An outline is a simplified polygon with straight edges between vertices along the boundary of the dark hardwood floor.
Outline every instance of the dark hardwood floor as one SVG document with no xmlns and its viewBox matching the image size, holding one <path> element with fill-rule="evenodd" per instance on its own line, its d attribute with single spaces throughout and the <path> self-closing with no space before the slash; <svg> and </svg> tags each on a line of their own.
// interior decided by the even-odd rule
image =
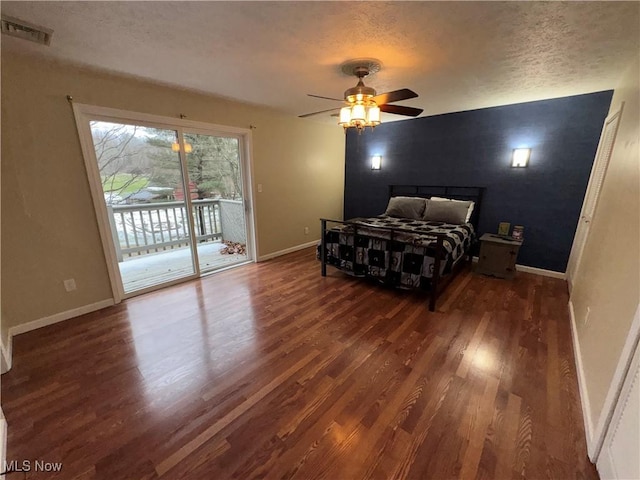
<svg viewBox="0 0 640 480">
<path fill-rule="evenodd" d="M 461 272 L 441 298 L 436 312 L 429 312 L 425 293 L 390 290 L 330 270 L 324 279 L 311 248 L 261 264 L 250 265 L 129 300 L 123 304 L 15 337 L 13 369 L 2 377 L 2 404 L 9 426 L 7 460 L 63 462 L 61 473 L 9 473 L 8 479 L 34 478 L 175 479 L 277 478 L 378 479 L 511 478 L 598 478 L 595 469 L 588 461 L 573 358 L 565 281 L 520 273 L 512 282 Z"/>
</svg>

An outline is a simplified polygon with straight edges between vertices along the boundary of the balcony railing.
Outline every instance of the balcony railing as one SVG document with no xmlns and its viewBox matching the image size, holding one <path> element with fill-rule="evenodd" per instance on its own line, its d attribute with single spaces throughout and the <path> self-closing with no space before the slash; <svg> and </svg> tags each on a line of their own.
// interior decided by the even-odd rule
<svg viewBox="0 0 640 480">
<path fill-rule="evenodd" d="M 127 257 L 149 254 L 188 246 L 191 240 L 189 232 L 189 224 L 186 208 L 183 202 L 163 202 L 156 203 L 129 205 L 108 205 L 109 218 L 119 261 Z M 197 242 L 213 241 L 222 239 L 222 229 L 219 200 L 202 199 L 204 200 L 192 200 L 194 222 Z"/>
</svg>

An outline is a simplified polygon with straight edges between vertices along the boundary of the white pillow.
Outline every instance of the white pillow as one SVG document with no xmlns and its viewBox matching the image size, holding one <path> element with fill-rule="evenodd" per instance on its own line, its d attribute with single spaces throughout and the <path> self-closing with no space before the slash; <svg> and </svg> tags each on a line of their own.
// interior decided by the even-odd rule
<svg viewBox="0 0 640 480">
<path fill-rule="evenodd" d="M 442 201 L 463 202 L 468 202 L 470 201 L 452 199 L 441 197 L 432 196 L 429 200 L 438 201 Z M 471 217 L 475 204 L 475 202 L 471 201 L 470 202 L 466 216 L 465 221 L 465 223 L 468 223 Z"/>
</svg>

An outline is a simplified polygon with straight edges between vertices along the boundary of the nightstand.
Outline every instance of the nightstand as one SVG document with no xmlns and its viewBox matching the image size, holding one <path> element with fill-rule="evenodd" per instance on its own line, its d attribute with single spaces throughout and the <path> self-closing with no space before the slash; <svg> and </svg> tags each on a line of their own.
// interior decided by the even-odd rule
<svg viewBox="0 0 640 480">
<path fill-rule="evenodd" d="M 510 239 L 493 234 L 486 233 L 480 237 L 481 247 L 476 272 L 501 278 L 510 279 L 514 277 L 516 270 L 516 262 L 519 249 L 524 241 Z"/>
</svg>

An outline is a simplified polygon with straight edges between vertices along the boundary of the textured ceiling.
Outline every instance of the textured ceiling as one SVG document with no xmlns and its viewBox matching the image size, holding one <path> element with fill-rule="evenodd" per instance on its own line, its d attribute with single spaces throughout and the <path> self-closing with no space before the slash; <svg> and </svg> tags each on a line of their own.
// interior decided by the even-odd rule
<svg viewBox="0 0 640 480">
<path fill-rule="evenodd" d="M 343 75 L 338 67 L 344 60 L 361 57 L 380 58 L 383 69 L 365 81 L 380 92 L 409 87 L 421 96 L 401 103 L 425 109 L 423 116 L 603 90 L 613 88 L 631 56 L 640 54 L 640 2 L 171 2 L 1 2 L 2 13 L 55 30 L 50 48 L 7 36 L 2 37 L 2 52 L 14 51 L 53 58 L 275 108 L 296 115 L 334 107 L 337 102 L 306 97 L 307 93 L 341 98 L 344 90 L 356 84 L 355 78 Z M 332 121 L 326 114 L 311 119 Z M 388 115 L 385 120 L 405 118 Z"/>
</svg>

